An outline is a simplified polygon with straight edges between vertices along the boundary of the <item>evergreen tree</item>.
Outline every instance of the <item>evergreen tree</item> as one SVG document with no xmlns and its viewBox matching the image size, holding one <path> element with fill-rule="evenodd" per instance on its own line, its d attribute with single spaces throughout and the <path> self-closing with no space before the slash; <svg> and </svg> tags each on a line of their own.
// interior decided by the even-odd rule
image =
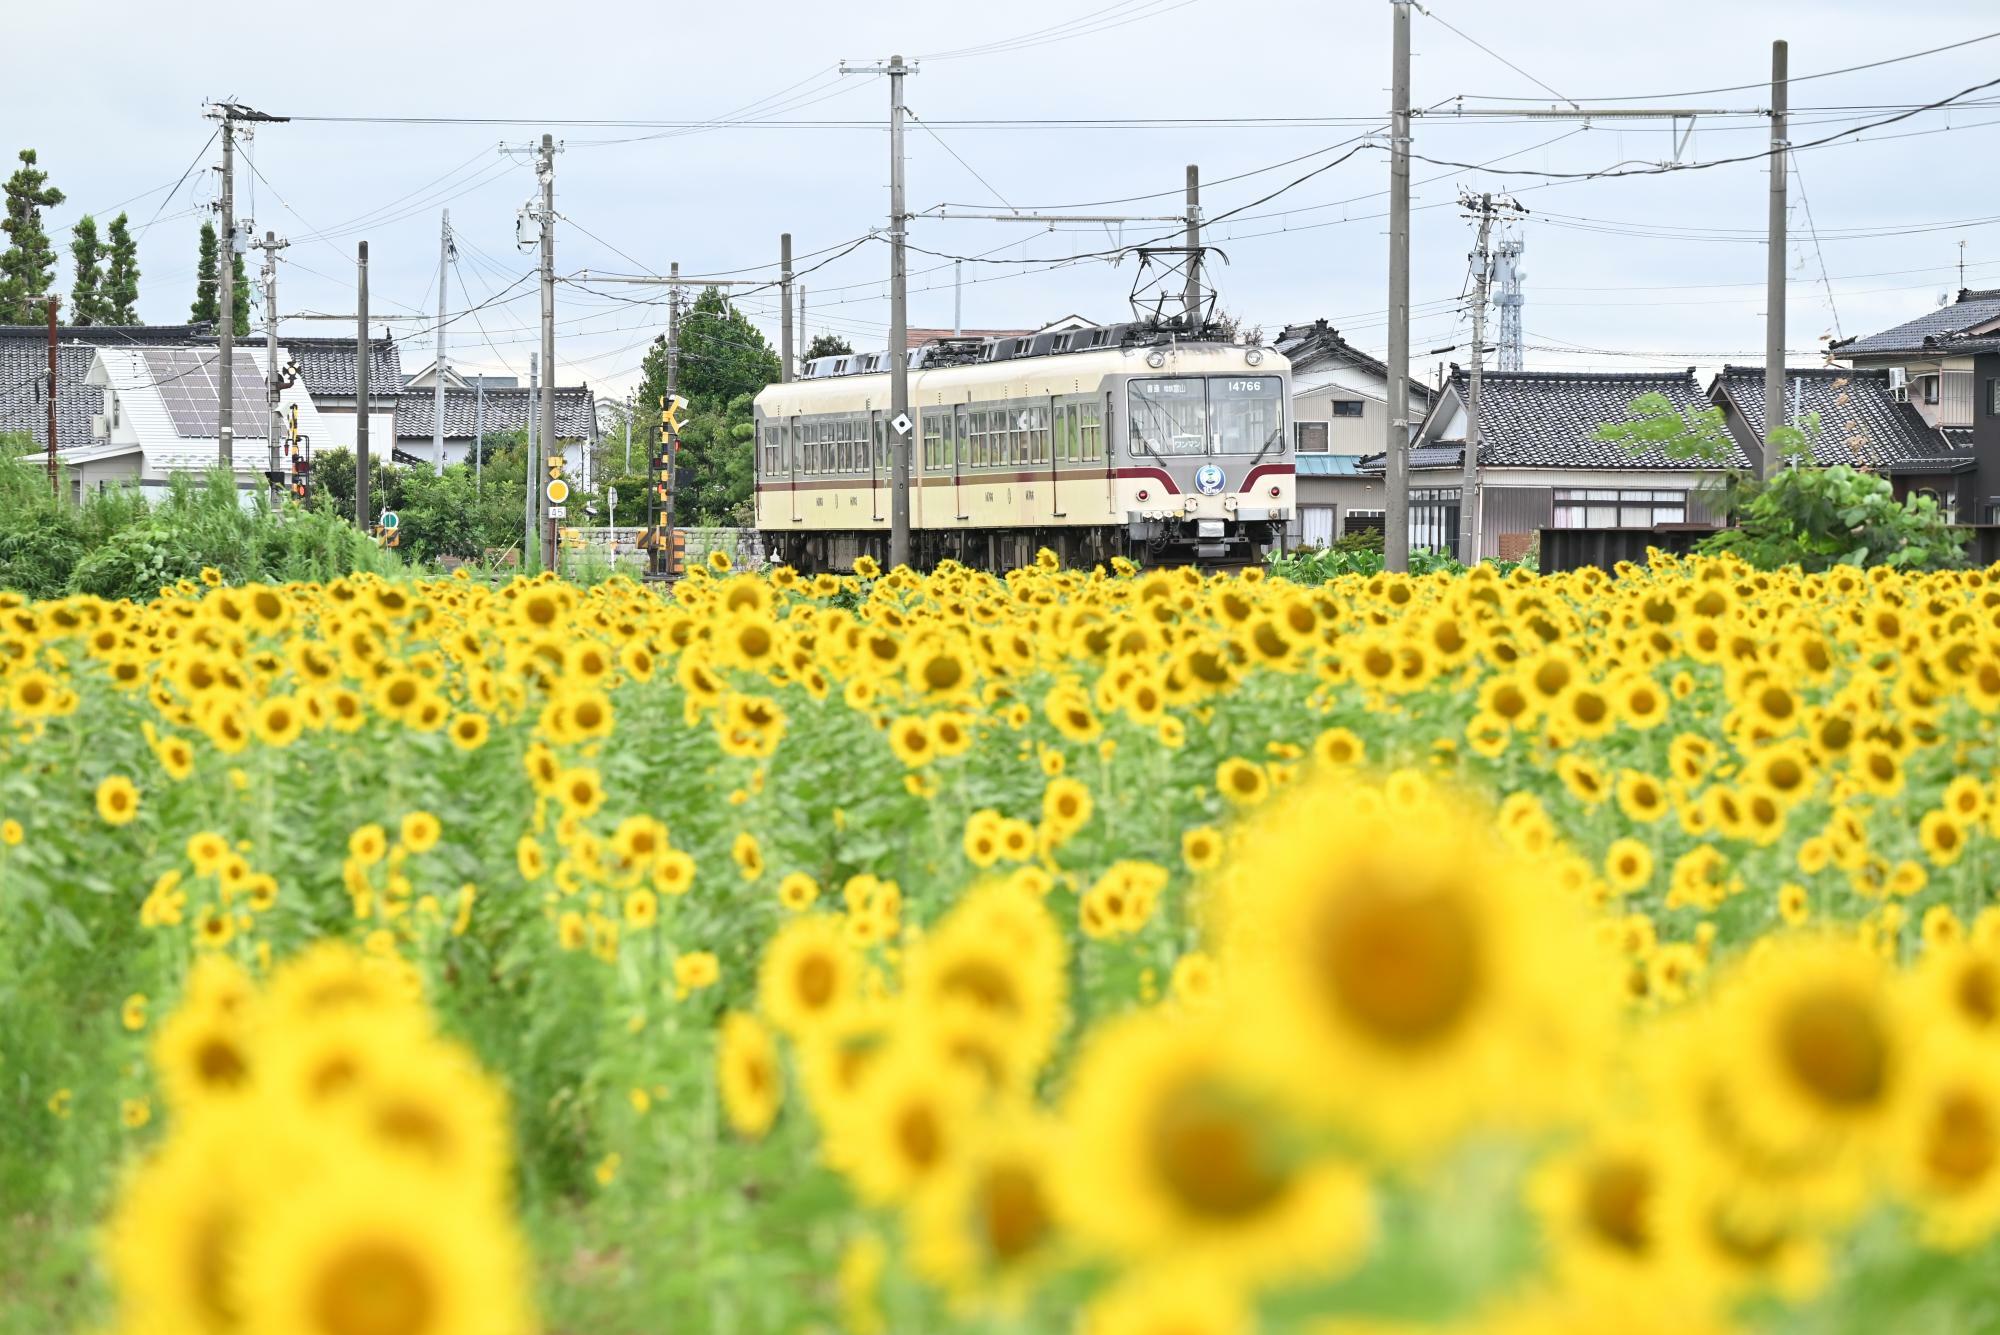
<svg viewBox="0 0 2000 1335">
<path fill-rule="evenodd" d="M 103 250 L 94 218 L 86 213 L 74 226 L 71 245 L 74 274 L 70 304 L 69 323 L 84 326 L 108 323 L 102 294 L 104 275 L 101 265 Z"/>
<path fill-rule="evenodd" d="M 56 255 L 41 221 L 41 209 L 62 203 L 63 192 L 47 184 L 47 174 L 36 167 L 37 155 L 34 149 L 22 149 L 18 155 L 21 165 L 5 183 L 6 218 L 0 227 L 7 234 L 9 245 L 0 255 L 0 323 L 37 323 L 37 300 L 52 291 L 56 270 Z"/>
<path fill-rule="evenodd" d="M 190 310 L 189 322 L 213 324 L 219 320 L 219 297 L 217 285 L 219 245 L 216 229 L 212 221 L 204 221 L 200 233 L 196 296 Z"/>
<path fill-rule="evenodd" d="M 122 213 L 110 223 L 108 230 L 108 263 L 101 290 L 102 324 L 124 326 L 140 323 L 136 310 L 140 272 L 137 261 L 136 242 L 129 229 L 127 216 Z"/>
<path fill-rule="evenodd" d="M 828 333 L 823 333 L 816 336 L 808 346 L 805 353 L 805 359 L 808 363 L 817 358 L 825 356 L 851 355 L 853 351 L 851 344 L 835 335 Z"/>
<path fill-rule="evenodd" d="M 232 315 L 233 332 L 236 337 L 245 337 L 251 332 L 251 293 L 243 256 L 237 253 L 233 258 L 233 300 Z"/>
</svg>

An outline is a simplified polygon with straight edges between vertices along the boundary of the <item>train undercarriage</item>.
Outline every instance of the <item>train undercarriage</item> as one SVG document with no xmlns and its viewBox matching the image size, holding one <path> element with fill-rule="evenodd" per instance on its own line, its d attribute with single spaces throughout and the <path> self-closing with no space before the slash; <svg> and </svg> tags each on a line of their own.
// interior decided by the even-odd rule
<svg viewBox="0 0 2000 1335">
<path fill-rule="evenodd" d="M 1269 551 L 1281 550 L 1286 535 L 1283 520 L 1243 521 L 1209 527 L 1194 521 L 1172 519 L 1116 525 L 1035 528 L 914 530 L 911 535 L 913 565 L 928 571 L 947 559 L 971 568 L 1000 573 L 1032 563 L 1041 548 L 1053 551 L 1065 567 L 1086 569 L 1122 556 L 1145 568 L 1172 567 L 1193 564 L 1215 569 L 1239 568 L 1261 562 Z M 868 555 L 887 567 L 889 535 L 882 530 L 789 532 L 765 530 L 762 536 L 767 558 L 808 574 L 851 571 L 860 555 Z"/>
</svg>

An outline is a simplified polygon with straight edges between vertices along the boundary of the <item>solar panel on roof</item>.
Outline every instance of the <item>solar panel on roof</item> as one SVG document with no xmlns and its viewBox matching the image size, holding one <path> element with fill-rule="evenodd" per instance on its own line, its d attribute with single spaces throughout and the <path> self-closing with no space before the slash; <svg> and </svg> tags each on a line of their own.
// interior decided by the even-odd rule
<svg viewBox="0 0 2000 1335">
<path fill-rule="evenodd" d="M 157 389 L 179 436 L 200 438 L 217 436 L 219 428 L 219 387 L 216 375 L 218 353 L 213 350 L 186 348 L 146 348 L 143 353 L 151 381 Z M 253 355 L 239 352 L 234 358 L 233 405 L 233 428 L 235 436 L 261 438 L 268 436 L 268 408 L 264 401 L 264 379 Z"/>
</svg>

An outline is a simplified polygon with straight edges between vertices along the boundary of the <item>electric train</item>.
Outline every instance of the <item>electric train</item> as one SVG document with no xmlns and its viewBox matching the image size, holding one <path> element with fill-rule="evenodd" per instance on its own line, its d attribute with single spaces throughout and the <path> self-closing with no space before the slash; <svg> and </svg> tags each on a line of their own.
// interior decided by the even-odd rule
<svg viewBox="0 0 2000 1335">
<path fill-rule="evenodd" d="M 1044 546 L 1070 564 L 1086 565 L 1123 555 L 1144 564 L 1241 564 L 1282 543 L 1296 505 L 1288 362 L 1271 348 L 1184 336 L 1133 323 L 1005 338 L 941 340 L 908 352 L 911 558 L 925 569 L 946 558 L 997 572 L 1025 564 Z M 816 359 L 801 380 L 767 386 L 755 399 L 755 519 L 768 557 L 806 571 L 849 568 L 862 553 L 886 561 L 891 519 L 893 417 L 887 352 Z"/>
</svg>

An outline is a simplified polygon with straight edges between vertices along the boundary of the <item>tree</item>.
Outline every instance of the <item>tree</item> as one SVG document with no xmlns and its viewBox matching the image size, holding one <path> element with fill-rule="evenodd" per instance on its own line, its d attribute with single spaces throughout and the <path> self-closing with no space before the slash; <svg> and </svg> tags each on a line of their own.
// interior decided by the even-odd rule
<svg viewBox="0 0 2000 1335">
<path fill-rule="evenodd" d="M 1822 468 L 1805 466 L 1781 470 L 1740 509 L 1740 525 L 1707 538 L 1697 549 L 1705 553 L 1732 553 L 1765 571 L 1796 564 L 1804 573 L 1823 572 L 1840 563 L 1860 567 L 1883 565 L 1916 571 L 1952 568 L 1964 565 L 1964 534 L 1947 525 L 1933 498 L 1918 495 L 1898 504 L 1889 480 L 1841 465 Z"/>
<path fill-rule="evenodd" d="M 212 221 L 204 221 L 200 230 L 196 296 L 190 310 L 189 322 L 213 324 L 219 321 L 219 296 L 217 286 L 219 246 L 217 232 Z"/>
<path fill-rule="evenodd" d="M 233 332 L 236 337 L 246 337 L 250 332 L 251 295 L 243 256 L 237 253 L 233 258 L 233 281 L 232 285 L 233 299 L 232 318 Z"/>
<path fill-rule="evenodd" d="M 108 323 L 103 295 L 104 274 L 101 264 L 103 251 L 94 217 L 86 213 L 73 226 L 71 248 L 74 273 L 69 316 L 70 324 L 85 326 Z"/>
<path fill-rule="evenodd" d="M 851 355 L 854 349 L 848 342 L 831 333 L 823 333 L 814 337 L 804 353 L 804 361 L 809 362 L 823 356 Z"/>
<path fill-rule="evenodd" d="M 756 393 L 779 378 L 779 360 L 755 325 L 730 306 L 717 289 L 705 290 L 682 321 L 678 392 L 690 401 L 681 434 L 681 464 L 692 473 L 691 483 L 676 499 L 676 520 L 686 526 L 733 526 L 747 522 L 753 475 L 754 424 L 751 402 Z M 662 338 L 648 351 L 636 400 L 639 422 L 656 421 L 657 404 L 666 391 L 667 348 Z"/>
<path fill-rule="evenodd" d="M 21 165 L 5 184 L 6 219 L 0 226 L 8 235 L 8 248 L 0 254 L 0 322 L 19 324 L 36 322 L 36 303 L 53 289 L 57 258 L 41 220 L 41 209 L 61 204 L 65 197 L 61 191 L 47 184 L 47 174 L 36 167 L 37 155 L 34 149 L 22 149 L 18 155 Z"/>
<path fill-rule="evenodd" d="M 108 231 L 108 263 L 101 290 L 102 324 L 125 326 L 139 324 L 136 306 L 140 273 L 137 260 L 136 243 L 129 229 L 127 216 L 122 212 L 110 223 Z"/>
<path fill-rule="evenodd" d="M 1625 422 L 1601 425 L 1594 434 L 1597 440 L 1619 444 L 1635 455 L 1657 451 L 1674 460 L 1727 466 L 1737 446 L 1726 425 L 1722 408 L 1715 406 L 1682 412 L 1663 394 L 1651 391 L 1630 401 Z M 1817 425 L 1817 414 L 1808 414 L 1801 427 L 1781 426 L 1771 433 L 1771 441 L 1781 456 L 1805 454 Z"/>
</svg>

